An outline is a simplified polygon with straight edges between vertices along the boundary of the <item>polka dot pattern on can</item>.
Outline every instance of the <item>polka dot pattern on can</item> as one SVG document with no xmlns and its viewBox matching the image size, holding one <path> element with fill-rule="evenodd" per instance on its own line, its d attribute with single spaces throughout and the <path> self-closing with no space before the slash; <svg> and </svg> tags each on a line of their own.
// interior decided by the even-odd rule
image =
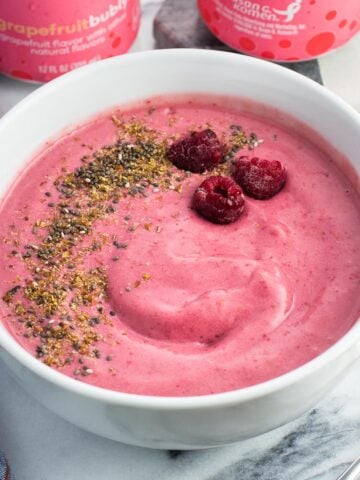
<svg viewBox="0 0 360 480">
<path fill-rule="evenodd" d="M 287 62 L 294 62 L 308 60 L 319 57 L 344 44 L 359 30 L 359 0 L 348 0 L 341 2 L 337 0 L 277 0 L 273 2 L 266 0 L 257 0 L 253 2 L 249 0 L 243 0 L 236 2 L 229 0 L 197 0 L 203 19 L 209 28 L 222 42 L 236 50 L 244 53 L 272 61 Z"/>
<path fill-rule="evenodd" d="M 329 50 L 333 45 L 335 41 L 335 35 L 331 32 L 324 32 L 319 34 L 318 34 L 313 37 L 307 42 L 306 46 L 306 50 L 309 54 L 313 56 L 317 56 L 322 54 Z"/>
</svg>

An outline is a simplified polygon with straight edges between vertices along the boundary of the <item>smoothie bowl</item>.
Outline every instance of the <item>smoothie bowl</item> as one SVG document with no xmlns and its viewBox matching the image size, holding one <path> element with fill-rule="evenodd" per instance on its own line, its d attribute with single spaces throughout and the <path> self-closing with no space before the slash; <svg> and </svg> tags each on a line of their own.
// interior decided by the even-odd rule
<svg viewBox="0 0 360 480">
<path fill-rule="evenodd" d="M 234 54 L 191 50 L 147 52 L 108 60 L 75 71 L 34 92 L 0 121 L 1 178 L 0 355 L 22 385 L 45 406 L 84 429 L 123 442 L 155 448 L 191 449 L 220 445 L 259 435 L 291 420 L 308 410 L 331 388 L 360 353 L 360 264 L 359 179 L 360 120 L 357 113 L 322 87 L 282 67 Z"/>
</svg>

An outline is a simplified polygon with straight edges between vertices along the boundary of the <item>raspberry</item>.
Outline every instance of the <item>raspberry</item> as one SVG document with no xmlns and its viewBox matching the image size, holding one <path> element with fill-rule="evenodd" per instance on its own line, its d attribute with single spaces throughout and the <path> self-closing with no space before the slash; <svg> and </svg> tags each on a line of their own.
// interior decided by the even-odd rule
<svg viewBox="0 0 360 480">
<path fill-rule="evenodd" d="M 236 184 L 232 178 L 224 176 L 211 176 L 202 182 L 194 193 L 192 201 L 192 207 L 202 216 L 213 223 L 224 224 L 232 223 L 240 217 L 244 209 L 244 197 L 241 188 Z"/>
<path fill-rule="evenodd" d="M 233 162 L 232 176 L 243 189 L 247 195 L 256 199 L 269 199 L 279 192 L 284 186 L 286 178 L 286 172 L 284 167 L 279 161 L 262 159 L 255 157 L 250 159 L 246 156 L 242 156 Z"/>
<path fill-rule="evenodd" d="M 206 170 L 210 170 L 217 166 L 222 160 L 224 148 L 214 131 L 210 129 L 206 129 L 198 132 L 194 132 L 172 144 L 169 148 L 167 153 L 170 161 L 179 169 L 188 170 L 194 173 L 201 173 Z"/>
</svg>

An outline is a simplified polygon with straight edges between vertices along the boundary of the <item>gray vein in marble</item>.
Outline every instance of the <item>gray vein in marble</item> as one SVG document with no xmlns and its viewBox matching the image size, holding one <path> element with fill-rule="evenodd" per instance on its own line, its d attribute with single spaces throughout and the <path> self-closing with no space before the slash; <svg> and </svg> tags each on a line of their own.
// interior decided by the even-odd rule
<svg viewBox="0 0 360 480">
<path fill-rule="evenodd" d="M 359 371 L 360 363 L 358 363 L 338 386 L 335 391 L 326 397 L 312 412 L 289 424 L 262 436 L 224 448 L 199 452 L 185 452 L 173 457 L 174 470 L 171 480 L 189 479 L 210 480 L 335 480 L 360 453 L 360 398 Z"/>
<path fill-rule="evenodd" d="M 240 478 L 244 480 L 275 480 L 281 478 L 285 470 L 298 480 L 313 480 L 323 478 L 330 472 L 334 472 L 334 480 L 336 475 L 346 468 L 346 464 L 335 465 L 329 469 L 327 465 L 340 444 L 359 442 L 360 420 L 345 420 L 335 429 L 331 419 L 341 415 L 341 407 L 339 399 L 326 409 L 315 409 L 303 419 L 303 423 L 294 431 L 287 435 L 277 444 L 266 452 L 259 452 L 250 457 L 246 457 L 215 475 L 208 480 L 236 480 Z"/>
</svg>

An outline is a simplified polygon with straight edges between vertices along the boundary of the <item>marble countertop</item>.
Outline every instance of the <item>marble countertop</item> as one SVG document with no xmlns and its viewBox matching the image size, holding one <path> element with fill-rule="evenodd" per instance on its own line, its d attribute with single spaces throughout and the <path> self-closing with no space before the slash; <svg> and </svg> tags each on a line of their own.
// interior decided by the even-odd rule
<svg viewBox="0 0 360 480">
<path fill-rule="evenodd" d="M 26 394 L 10 375 L 4 365 L 0 362 L 0 447 L 7 455 L 17 480 L 147 480 L 151 479 L 170 480 L 335 480 L 351 461 L 360 454 L 360 361 L 353 366 L 340 384 L 312 411 L 294 422 L 265 435 L 227 447 L 203 451 L 185 452 L 171 452 L 155 451 L 132 447 L 106 440 L 78 429 L 50 412 Z M 360 36 L 343 48 L 321 59 L 320 66 L 325 86 L 338 94 L 360 111 L 360 92 L 358 87 L 360 78 Z M 0 116 L 36 87 L 0 76 Z M 162 0 L 144 0 L 142 25 L 132 51 L 153 49 L 152 20 Z"/>
</svg>

